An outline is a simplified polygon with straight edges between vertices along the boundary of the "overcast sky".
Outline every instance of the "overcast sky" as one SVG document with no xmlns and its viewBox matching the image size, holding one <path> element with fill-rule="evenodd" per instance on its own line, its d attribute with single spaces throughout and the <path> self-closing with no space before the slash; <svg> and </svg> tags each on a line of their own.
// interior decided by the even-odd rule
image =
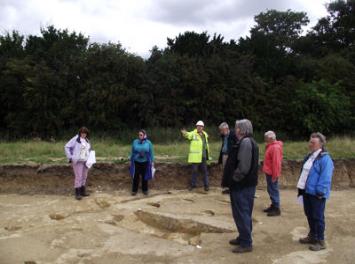
<svg viewBox="0 0 355 264">
<path fill-rule="evenodd" d="M 0 30 L 2 34 L 7 31 L 16 30 L 23 34 L 38 34 L 40 28 L 49 25 L 53 25 L 58 28 L 79 31 L 90 37 L 91 41 L 102 42 L 119 42 L 129 51 L 145 57 L 149 55 L 149 51 L 155 44 L 161 48 L 166 47 L 166 37 L 172 38 L 185 31 L 208 31 L 212 36 L 214 32 L 222 34 L 226 40 L 235 39 L 248 34 L 250 28 L 253 24 L 253 16 L 268 9 L 303 11 L 307 13 L 311 21 L 310 26 L 314 25 L 318 18 L 327 15 L 325 5 L 330 0 L 0 0 Z"/>
</svg>

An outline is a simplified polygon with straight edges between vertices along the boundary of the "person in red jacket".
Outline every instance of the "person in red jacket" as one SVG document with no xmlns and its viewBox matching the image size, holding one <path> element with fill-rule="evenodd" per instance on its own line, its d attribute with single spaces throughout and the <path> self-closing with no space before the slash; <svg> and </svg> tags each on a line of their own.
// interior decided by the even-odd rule
<svg viewBox="0 0 355 264">
<path fill-rule="evenodd" d="M 278 216 L 281 214 L 280 205 L 280 195 L 279 191 L 278 180 L 281 174 L 282 161 L 283 157 L 283 142 L 276 140 L 276 136 L 275 132 L 271 131 L 267 131 L 264 136 L 266 145 L 264 160 L 263 165 L 263 172 L 266 174 L 267 190 L 271 200 L 271 204 L 268 208 L 264 209 L 264 212 L 267 213 L 267 216 Z"/>
</svg>

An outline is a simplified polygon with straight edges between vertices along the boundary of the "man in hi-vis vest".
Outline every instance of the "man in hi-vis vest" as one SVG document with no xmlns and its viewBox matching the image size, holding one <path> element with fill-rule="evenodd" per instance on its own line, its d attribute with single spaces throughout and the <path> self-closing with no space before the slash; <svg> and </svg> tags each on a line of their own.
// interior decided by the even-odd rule
<svg viewBox="0 0 355 264">
<path fill-rule="evenodd" d="M 204 188 L 207 192 L 209 189 L 208 175 L 207 162 L 210 158 L 210 154 L 208 142 L 208 134 L 204 130 L 204 125 L 203 121 L 198 121 L 196 124 L 196 129 L 188 133 L 184 128 L 181 132 L 184 137 L 190 141 L 190 146 L 188 158 L 188 163 L 192 165 L 192 177 L 191 184 L 189 189 L 190 191 L 196 188 L 197 176 L 200 168 L 204 172 Z"/>
</svg>

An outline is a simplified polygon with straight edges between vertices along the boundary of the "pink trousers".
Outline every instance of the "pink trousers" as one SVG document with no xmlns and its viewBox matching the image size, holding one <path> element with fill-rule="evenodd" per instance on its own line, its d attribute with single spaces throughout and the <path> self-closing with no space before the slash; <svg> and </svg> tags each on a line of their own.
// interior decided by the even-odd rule
<svg viewBox="0 0 355 264">
<path fill-rule="evenodd" d="M 73 163 L 73 168 L 75 176 L 74 187 L 75 188 L 80 188 L 81 186 L 85 186 L 88 174 L 88 169 L 85 164 L 85 162 L 78 162 L 74 164 Z"/>
</svg>

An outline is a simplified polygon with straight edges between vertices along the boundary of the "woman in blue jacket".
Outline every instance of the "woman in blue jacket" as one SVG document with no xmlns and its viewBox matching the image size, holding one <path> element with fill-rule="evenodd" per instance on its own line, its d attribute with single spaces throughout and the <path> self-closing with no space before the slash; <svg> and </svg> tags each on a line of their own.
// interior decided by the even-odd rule
<svg viewBox="0 0 355 264">
<path fill-rule="evenodd" d="M 152 173 L 152 169 L 154 162 L 154 153 L 153 146 L 150 140 L 147 139 L 147 135 L 146 131 L 142 129 L 138 134 L 138 139 L 135 139 L 132 144 L 132 150 L 130 160 L 130 172 L 132 179 L 132 194 L 133 196 L 137 194 L 139 185 L 140 177 L 142 182 L 142 190 L 144 195 L 148 195 L 148 180 L 151 180 L 153 176 Z"/>
<path fill-rule="evenodd" d="M 300 196 L 302 195 L 303 199 L 304 211 L 308 221 L 309 227 L 309 232 L 306 238 L 300 238 L 299 242 L 303 244 L 311 244 L 309 249 L 313 251 L 318 251 L 326 248 L 324 237 L 325 223 L 325 219 L 324 215 L 326 200 L 329 198 L 331 186 L 331 182 L 334 168 L 333 162 L 329 154 L 325 149 L 326 140 L 325 136 L 318 132 L 312 134 L 309 142 L 309 146 L 311 153 L 307 155 L 304 161 L 300 177 L 297 186 Z"/>
</svg>

